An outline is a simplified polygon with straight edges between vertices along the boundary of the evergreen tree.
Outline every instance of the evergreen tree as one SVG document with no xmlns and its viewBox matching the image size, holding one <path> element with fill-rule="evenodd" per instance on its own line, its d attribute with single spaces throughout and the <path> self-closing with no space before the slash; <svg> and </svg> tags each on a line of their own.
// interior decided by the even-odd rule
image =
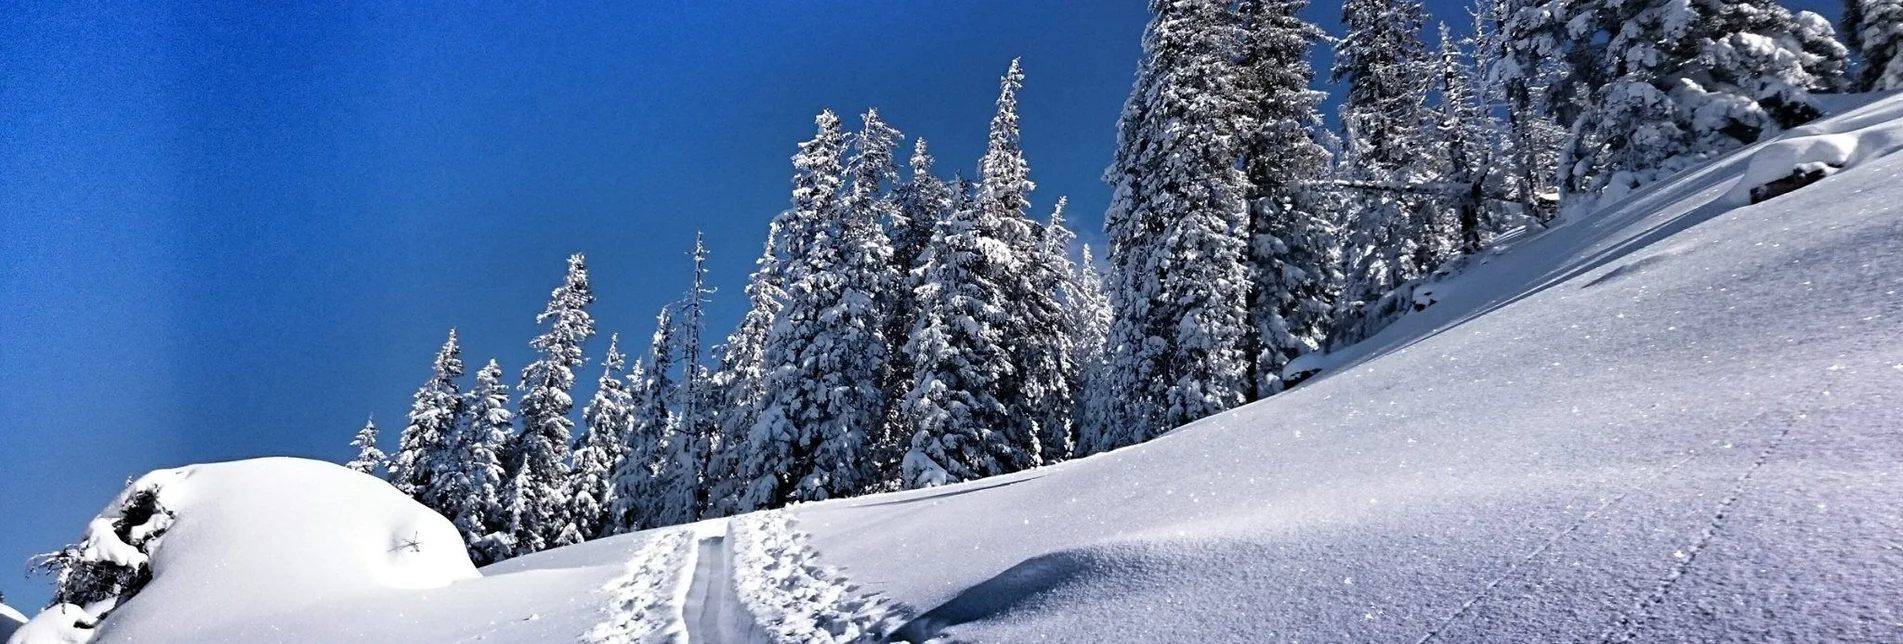
<svg viewBox="0 0 1903 644">
<path fill-rule="evenodd" d="M 1844 55 L 1821 19 L 1792 14 L 1772 0 L 1651 0 L 1646 2 L 1582 1 L 1565 7 L 1566 40 L 1562 46 L 1595 55 L 1606 80 L 1582 72 L 1588 65 L 1573 65 L 1569 82 L 1591 88 L 1590 99 L 1582 103 L 1559 165 L 1561 190 L 1576 194 L 1629 189 L 1709 156 L 1748 144 L 1822 115 L 1810 93 L 1840 87 Z"/>
<path fill-rule="evenodd" d="M 907 449 L 913 432 L 904 409 L 903 399 L 911 387 L 914 371 L 904 347 L 921 305 L 915 296 L 924 276 L 923 258 L 937 222 L 947 217 L 952 201 L 951 189 L 933 173 L 933 161 L 923 137 L 916 141 L 910 163 L 911 177 L 894 194 L 895 207 L 890 227 L 893 249 L 893 285 L 886 290 L 886 338 L 894 346 L 888 357 L 886 390 L 887 416 L 877 459 L 884 467 L 878 476 L 882 485 L 891 486 L 902 473 L 893 469 L 902 455 L 895 452 Z"/>
<path fill-rule="evenodd" d="M 613 505 L 614 471 L 625 456 L 624 447 L 633 416 L 633 399 L 621 377 L 627 360 L 618 347 L 618 335 L 611 335 L 595 394 L 583 412 L 585 434 L 577 439 L 572 458 L 568 495 L 569 538 L 576 540 L 563 545 L 605 536 L 611 528 L 611 509 Z"/>
<path fill-rule="evenodd" d="M 615 471 L 614 512 L 616 527 L 623 533 L 683 522 L 677 501 L 680 497 L 678 475 L 681 470 L 675 459 L 679 418 L 670 407 L 677 386 L 673 378 L 675 339 L 671 308 L 663 307 L 657 316 L 656 326 L 645 365 L 639 362 L 629 376 L 633 394 L 633 416 L 624 449 L 626 454 Z"/>
<path fill-rule="evenodd" d="M 1008 287 L 1002 283 L 1013 264 L 1009 249 L 997 239 L 1000 226 L 993 213 L 972 203 L 969 187 L 960 181 L 948 216 L 939 221 L 924 254 L 923 276 L 915 298 L 920 308 L 904 350 L 914 371 L 910 390 L 903 400 L 904 416 L 912 432 L 909 448 L 902 460 L 901 481 L 906 488 L 930 487 L 1019 470 L 1033 465 L 1032 454 L 1007 432 L 1014 422 L 1003 399 L 1008 382 L 1018 374 L 1001 329 L 1011 316 Z"/>
<path fill-rule="evenodd" d="M 997 276 L 1005 292 L 1007 311 L 999 326 L 1002 344 L 1010 350 L 1018 374 L 1004 381 L 999 397 L 1008 409 L 1006 439 L 1025 453 L 1026 467 L 1041 464 L 1047 454 L 1063 458 L 1072 444 L 1069 411 L 1074 402 L 1069 388 L 1071 371 L 1061 308 L 1055 296 L 1064 277 L 1061 257 L 1050 259 L 1043 228 L 1029 217 L 1029 194 L 1035 187 L 1021 145 L 1017 100 L 1024 78 L 1020 62 L 1014 59 L 1001 81 L 996 113 L 991 123 L 986 154 L 980 160 L 976 204 L 988 222 L 994 222 L 996 235 L 1010 254 L 1003 259 L 1005 271 Z M 1057 442 L 1047 448 L 1042 443 L 1047 439 Z"/>
<path fill-rule="evenodd" d="M 675 461 L 680 470 L 676 473 L 677 489 L 670 491 L 679 496 L 678 514 L 682 523 L 702 518 L 709 508 L 708 487 L 712 456 L 719 439 L 718 420 L 716 416 L 717 401 L 712 390 L 711 377 L 702 363 L 702 340 L 705 307 L 713 290 L 707 286 L 706 249 L 698 233 L 692 255 L 694 266 L 690 290 L 681 303 L 682 318 L 679 351 L 682 367 L 681 381 L 674 393 L 674 404 L 679 416 Z"/>
<path fill-rule="evenodd" d="M 446 497 L 452 502 L 446 515 L 462 534 L 470 548 L 472 560 L 482 566 L 512 555 L 513 546 L 499 531 L 503 529 L 502 485 L 505 479 L 502 451 L 514 433 L 514 415 L 510 408 L 509 387 L 503 382 L 504 372 L 496 360 L 492 359 L 476 373 L 474 385 L 466 398 L 467 421 L 454 442 L 453 478 L 445 488 Z"/>
<path fill-rule="evenodd" d="M 788 247 L 786 304 L 768 342 L 760 419 L 750 433 L 749 483 L 741 498 L 743 509 L 774 507 L 796 500 L 817 500 L 861 493 L 873 484 L 873 435 L 882 430 L 886 357 L 883 315 L 876 293 L 889 282 L 890 245 L 880 226 L 877 185 L 891 175 L 891 149 L 899 135 L 868 111 L 862 131 L 855 137 L 854 186 L 845 199 L 838 199 L 844 138 L 834 115 L 824 111 L 816 120 L 820 132 L 794 158 L 796 170 L 794 207 L 785 218 Z"/>
<path fill-rule="evenodd" d="M 1073 273 L 1064 297 L 1073 361 L 1078 370 L 1077 403 L 1077 443 L 1074 453 L 1079 456 L 1092 454 L 1107 449 L 1106 445 L 1115 443 L 1110 414 L 1113 406 L 1104 383 L 1105 371 L 1105 345 L 1112 319 L 1110 303 L 1089 244 L 1083 245 L 1079 265 Z"/>
<path fill-rule="evenodd" d="M 1473 79 L 1473 70 L 1468 57 L 1445 23 L 1441 23 L 1435 82 L 1440 97 L 1435 126 L 1436 158 L 1445 161 L 1437 173 L 1442 183 L 1459 191 L 1443 201 L 1455 212 L 1455 233 L 1448 239 L 1462 255 L 1479 252 L 1485 242 L 1491 219 L 1483 194 L 1488 185 L 1493 150 L 1498 145 L 1494 133 L 1498 129 L 1492 115 L 1481 101 Z"/>
<path fill-rule="evenodd" d="M 777 218 L 769 227 L 768 240 L 746 287 L 750 307 L 741 322 L 718 351 L 718 365 L 711 387 L 722 403 L 719 417 L 720 437 L 710 462 L 708 478 L 709 517 L 732 515 L 739 511 L 739 493 L 743 484 L 743 468 L 749 447 L 746 437 L 756 421 L 763 391 L 765 349 L 784 296 L 778 251 L 782 228 Z"/>
<path fill-rule="evenodd" d="M 1346 0 L 1342 16 L 1349 33 L 1338 43 L 1331 79 L 1346 84 L 1341 112 L 1346 162 L 1350 179 L 1393 185 L 1408 185 L 1426 182 L 1432 173 L 1424 166 L 1433 159 L 1426 127 L 1430 121 L 1426 101 L 1432 69 L 1419 34 L 1426 16 L 1420 1 Z M 1353 215 L 1348 227 L 1349 306 L 1372 301 L 1401 284 L 1429 272 L 1443 257 L 1434 234 L 1439 213 L 1430 199 L 1400 191 L 1362 191 L 1347 197 Z"/>
<path fill-rule="evenodd" d="M 442 479 L 453 465 L 450 461 L 448 447 L 462 417 L 463 399 L 456 380 L 462 376 L 464 368 L 456 333 L 453 329 L 435 357 L 431 376 L 415 393 L 407 425 L 401 435 L 399 449 L 389 464 L 390 482 L 398 489 L 434 511 L 443 512 L 448 502 L 442 487 Z"/>
<path fill-rule="evenodd" d="M 1849 46 L 1860 54 L 1865 63 L 1859 78 L 1859 84 L 1865 91 L 1903 89 L 1903 0 L 1845 0 L 1844 31 Z"/>
<path fill-rule="evenodd" d="M 371 416 L 349 444 L 358 450 L 357 455 L 345 465 L 348 469 L 367 474 L 375 474 L 376 470 L 386 465 L 386 455 L 377 446 L 378 430 L 374 421 L 374 416 Z"/>
<path fill-rule="evenodd" d="M 1236 15 L 1218 0 L 1152 0 L 1153 18 L 1145 32 L 1143 58 L 1133 93 L 1120 119 L 1117 155 L 1105 178 L 1115 189 L 1105 225 L 1110 244 L 1111 297 L 1116 315 L 1110 335 L 1110 391 L 1119 404 L 1118 422 L 1129 434 L 1116 444 L 1145 440 L 1176 426 L 1240 405 L 1251 387 L 1252 359 L 1247 350 L 1249 280 L 1245 198 L 1251 187 L 1238 166 L 1248 106 L 1235 63 L 1241 39 Z"/>
<path fill-rule="evenodd" d="M 1034 341 L 1042 347 L 1031 355 L 1041 361 L 1028 363 L 1043 368 L 1026 370 L 1028 378 L 1042 389 L 1036 399 L 1026 401 L 1026 406 L 1039 411 L 1038 439 L 1043 463 L 1064 461 L 1076 454 L 1078 442 L 1078 403 L 1081 385 L 1081 364 L 1075 343 L 1077 339 L 1069 299 L 1074 298 L 1076 268 L 1069 259 L 1069 248 L 1077 236 L 1067 227 L 1065 219 L 1066 197 L 1059 197 L 1047 224 L 1040 228 L 1039 242 L 1031 259 L 1033 267 L 1027 285 L 1031 290 L 1030 330 Z"/>
<path fill-rule="evenodd" d="M 549 325 L 531 344 L 539 357 L 523 370 L 519 387 L 524 392 L 519 406 L 524 427 L 516 442 L 514 457 L 519 466 L 514 469 L 504 492 L 507 521 L 504 529 L 511 535 L 516 555 L 544 550 L 557 540 L 568 523 L 567 506 L 568 455 L 573 423 L 569 416 L 573 403 L 574 369 L 584 364 L 583 345 L 595 333 L 594 323 L 586 309 L 594 300 L 582 254 L 570 256 L 565 282 L 553 291 L 547 309 L 536 318 L 538 323 Z"/>
<path fill-rule="evenodd" d="M 1255 396 L 1267 396 L 1283 389 L 1282 368 L 1293 358 L 1323 346 L 1341 285 L 1339 231 L 1335 223 L 1338 206 L 1303 186 L 1327 175 L 1331 156 L 1314 137 L 1322 122 L 1317 108 L 1325 96 L 1309 88 L 1314 74 L 1309 52 L 1323 33 L 1297 16 L 1304 3 L 1284 0 L 1250 0 L 1238 6 L 1244 29 L 1242 67 L 1249 127 L 1244 153 L 1249 189 L 1249 261 L 1253 284 L 1249 298 Z"/>
</svg>

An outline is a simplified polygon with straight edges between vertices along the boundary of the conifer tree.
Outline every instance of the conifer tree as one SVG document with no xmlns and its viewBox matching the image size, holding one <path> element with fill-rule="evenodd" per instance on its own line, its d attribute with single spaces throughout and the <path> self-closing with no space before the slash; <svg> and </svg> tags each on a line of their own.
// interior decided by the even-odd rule
<svg viewBox="0 0 1903 644">
<path fill-rule="evenodd" d="M 681 523 L 699 519 L 709 509 L 708 486 L 712 455 L 719 439 L 716 399 L 712 391 L 711 377 L 702 363 L 705 307 L 713 291 L 707 284 L 706 249 L 698 233 L 693 253 L 693 275 L 689 291 L 680 304 L 682 315 L 679 351 L 682 367 L 681 380 L 674 393 L 674 404 L 679 416 L 675 461 L 681 470 L 676 474 L 679 511 Z"/>
<path fill-rule="evenodd" d="M 681 468 L 676 459 L 680 418 L 672 408 L 677 384 L 673 376 L 676 336 L 671 307 L 663 307 L 657 315 L 656 328 L 645 363 L 638 363 L 629 376 L 633 392 L 633 414 L 625 447 L 626 455 L 615 472 L 614 515 L 618 531 L 628 532 L 679 523 L 685 520 L 678 506 Z"/>
<path fill-rule="evenodd" d="M 1117 155 L 1105 178 L 1113 187 L 1113 202 L 1106 215 L 1112 280 L 1109 288 L 1116 315 L 1111 331 L 1111 394 L 1119 403 L 1118 424 L 1129 433 L 1119 444 L 1145 440 L 1173 427 L 1243 404 L 1251 387 L 1252 358 L 1247 349 L 1249 280 L 1245 198 L 1251 189 L 1238 165 L 1248 109 L 1235 63 L 1241 39 L 1236 15 L 1218 0 L 1152 0 L 1153 18 L 1144 34 L 1144 56 L 1132 94 L 1120 119 Z"/>
<path fill-rule="evenodd" d="M 930 487 L 1014 471 L 1031 466 L 1033 455 L 1008 432 L 1013 423 L 1003 397 L 1018 371 L 1000 328 L 1011 314 L 1006 279 L 1014 258 L 997 237 L 1000 227 L 993 212 L 972 203 L 969 186 L 959 182 L 949 214 L 938 223 L 924 254 L 923 277 L 917 293 L 919 312 L 904 349 L 914 370 L 911 389 L 903 400 L 904 416 L 912 436 L 901 466 L 901 482 L 905 488 Z"/>
<path fill-rule="evenodd" d="M 908 449 L 912 430 L 904 409 L 903 399 L 911 387 L 914 371 L 904 346 L 915 323 L 920 305 L 915 294 L 923 279 L 923 258 L 937 222 L 945 218 L 952 203 L 951 191 L 945 182 L 933 174 L 933 161 L 923 137 L 915 141 L 910 164 L 911 177 L 894 192 L 894 216 L 889 226 L 893 248 L 893 281 L 882 299 L 886 304 L 886 337 L 893 346 L 888 358 L 886 390 L 887 415 L 879 444 L 882 452 L 876 457 L 885 469 L 877 475 L 881 484 L 888 486 L 898 483 L 900 452 Z"/>
<path fill-rule="evenodd" d="M 431 375 L 415 393 L 407 425 L 401 435 L 399 449 L 389 464 L 390 480 L 393 486 L 433 510 L 443 512 L 447 504 L 441 481 L 450 466 L 448 447 L 462 417 L 463 399 L 456 380 L 462 376 L 464 367 L 456 333 L 453 329 L 435 357 Z"/>
<path fill-rule="evenodd" d="M 825 111 L 816 120 L 820 132 L 794 156 L 796 173 L 793 209 L 786 218 L 788 249 L 786 303 L 768 345 L 761 417 L 748 437 L 754 448 L 747 468 L 749 483 L 741 498 L 743 509 L 774 507 L 796 500 L 816 500 L 862 493 L 874 483 L 873 441 L 884 422 L 886 352 L 885 321 L 876 294 L 890 282 L 890 243 L 880 226 L 878 185 L 896 173 L 891 168 L 891 150 L 899 135 L 868 111 L 862 131 L 855 137 L 854 185 L 844 200 L 838 197 L 844 139 L 835 116 Z"/>
<path fill-rule="evenodd" d="M 1859 86 L 1867 91 L 1883 91 L 1903 88 L 1903 0 L 1845 0 L 1844 29 L 1847 44 L 1861 55 L 1865 63 L 1859 78 Z"/>
<path fill-rule="evenodd" d="M 1013 424 L 1006 428 L 1008 440 L 1025 452 L 1030 467 L 1044 462 L 1046 457 L 1065 458 L 1073 445 L 1069 412 L 1075 401 L 1070 388 L 1073 371 L 1057 292 L 1066 275 L 1062 248 L 1054 258 L 1044 228 L 1029 217 L 1029 193 L 1035 188 L 1022 150 L 1017 99 L 1024 77 L 1020 61 L 1014 59 L 1001 81 L 996 113 L 991 123 L 986 154 L 980 159 L 976 206 L 998 225 L 997 234 L 1011 254 L 1001 281 L 1006 290 L 1008 311 L 1000 330 L 1018 368 L 1018 376 L 1006 381 L 1001 395 Z"/>
<path fill-rule="evenodd" d="M 577 439 L 572 458 L 568 495 L 569 541 L 557 545 L 568 545 L 609 534 L 614 485 L 614 471 L 625 456 L 624 446 L 633 416 L 632 398 L 621 376 L 627 360 L 618 347 L 618 335 L 611 335 L 595 394 L 583 412 L 585 434 Z"/>
<path fill-rule="evenodd" d="M 354 471 L 374 475 L 376 470 L 385 466 L 387 461 L 386 455 L 377 446 L 378 430 L 374 421 L 374 416 L 371 416 L 349 444 L 359 450 L 353 459 L 346 463 L 345 467 Z"/>
<path fill-rule="evenodd" d="M 568 416 L 573 404 L 574 369 L 584 364 L 583 345 L 594 333 L 594 322 L 585 309 L 594 301 L 583 256 L 578 253 L 568 258 L 568 270 L 563 284 L 552 292 L 550 302 L 537 321 L 548 328 L 531 342 L 539 357 L 525 368 L 518 387 L 524 392 L 519 407 L 524 426 L 514 448 L 517 464 L 505 491 L 506 530 L 510 533 L 516 554 L 524 554 L 547 549 L 566 526 L 568 460 L 573 422 Z"/>
<path fill-rule="evenodd" d="M 1047 223 L 1039 228 L 1038 243 L 1030 257 L 1032 267 L 1028 279 L 1023 282 L 1030 290 L 1028 313 L 1032 341 L 1041 347 L 1031 354 L 1027 376 L 1038 390 L 1024 405 L 1039 412 L 1038 442 L 1043 463 L 1055 463 L 1075 456 L 1078 442 L 1077 412 L 1081 383 L 1081 365 L 1075 344 L 1077 337 L 1067 300 L 1074 297 L 1075 267 L 1069 259 L 1069 248 L 1077 236 L 1067 227 L 1065 216 L 1067 197 L 1060 196 Z"/>
<path fill-rule="evenodd" d="M 1583 1 L 1561 6 L 1552 21 L 1567 25 L 1559 46 L 1594 61 L 1571 65 L 1566 82 L 1592 91 L 1579 110 L 1559 164 L 1560 189 L 1569 194 L 1593 194 L 1608 189 L 1623 191 L 1712 155 L 1745 145 L 1818 117 L 1823 112 L 1809 94 L 1841 86 L 1844 54 L 1823 20 L 1811 15 L 1794 15 L 1773 0 L 1650 0 L 1645 2 Z"/>
<path fill-rule="evenodd" d="M 476 373 L 474 385 L 466 398 L 467 421 L 455 442 L 453 476 L 445 491 L 452 504 L 446 515 L 462 534 L 470 548 L 472 560 L 481 566 L 511 556 L 513 549 L 504 534 L 497 532 L 503 529 L 502 487 L 505 480 L 502 452 L 514 433 L 514 415 L 510 408 L 509 386 L 503 382 L 504 372 L 496 360 L 492 359 Z"/>
<path fill-rule="evenodd" d="M 769 225 L 768 240 L 746 287 L 749 307 L 740 324 L 717 351 L 717 367 L 710 387 L 721 402 L 719 417 L 720 438 L 710 461 L 708 477 L 708 517 L 730 516 L 739 511 L 739 493 L 743 483 L 743 468 L 749 447 L 746 437 L 757 420 L 763 389 L 765 347 L 782 306 L 783 292 L 778 254 L 781 227 L 777 218 Z"/>
<path fill-rule="evenodd" d="M 1079 262 L 1066 289 L 1065 298 L 1067 326 L 1071 335 L 1070 343 L 1078 373 L 1076 417 L 1077 445 L 1073 451 L 1076 456 L 1088 455 L 1107 449 L 1106 445 L 1116 441 L 1107 439 L 1113 436 L 1110 413 L 1113 408 L 1105 383 L 1105 345 L 1112 318 L 1110 304 L 1090 246 L 1086 244 L 1082 248 Z"/>
<path fill-rule="evenodd" d="M 1249 124 L 1244 152 L 1249 188 L 1249 260 L 1253 286 L 1249 299 L 1255 398 L 1276 393 L 1284 387 L 1282 369 L 1291 359 L 1323 346 L 1341 288 L 1339 231 L 1336 223 L 1339 206 L 1303 186 L 1328 174 L 1330 153 L 1314 138 L 1322 122 L 1317 107 L 1325 96 L 1309 88 L 1314 74 L 1310 58 L 1311 47 L 1323 37 L 1319 29 L 1298 17 L 1304 3 L 1285 0 L 1248 0 L 1237 7 L 1244 28 L 1242 70 Z"/>
</svg>

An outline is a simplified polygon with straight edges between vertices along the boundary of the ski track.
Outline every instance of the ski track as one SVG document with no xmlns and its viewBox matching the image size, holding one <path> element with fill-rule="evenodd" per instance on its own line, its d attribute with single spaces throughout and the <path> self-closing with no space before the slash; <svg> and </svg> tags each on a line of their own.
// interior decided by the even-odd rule
<svg viewBox="0 0 1903 644">
<path fill-rule="evenodd" d="M 909 614 L 903 607 L 875 594 L 864 593 L 834 569 L 818 564 L 804 534 L 791 527 L 792 520 L 781 512 L 767 512 L 733 519 L 704 522 L 654 536 L 631 555 L 624 574 L 604 587 L 610 598 L 606 617 L 582 638 L 592 644 L 748 644 L 879 643 Z"/>
</svg>

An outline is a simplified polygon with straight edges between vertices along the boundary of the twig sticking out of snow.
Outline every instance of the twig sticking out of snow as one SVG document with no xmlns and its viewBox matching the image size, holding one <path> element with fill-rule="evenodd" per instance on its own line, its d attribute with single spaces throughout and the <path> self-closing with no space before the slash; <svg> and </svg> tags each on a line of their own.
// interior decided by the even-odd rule
<svg viewBox="0 0 1903 644">
<path fill-rule="evenodd" d="M 793 529 L 791 517 L 782 512 L 766 512 L 735 518 L 730 524 L 728 541 L 733 549 L 733 575 L 738 595 L 762 627 L 780 644 L 836 644 L 881 642 L 910 616 L 902 606 L 878 594 L 864 592 L 832 568 L 819 564 L 806 534 Z"/>
</svg>

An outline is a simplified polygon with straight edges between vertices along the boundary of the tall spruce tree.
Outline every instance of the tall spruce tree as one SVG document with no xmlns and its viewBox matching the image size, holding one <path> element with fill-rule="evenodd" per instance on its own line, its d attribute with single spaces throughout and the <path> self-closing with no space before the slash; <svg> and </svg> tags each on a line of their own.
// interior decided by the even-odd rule
<svg viewBox="0 0 1903 644">
<path fill-rule="evenodd" d="M 1241 63 L 1249 127 L 1244 151 L 1249 190 L 1249 260 L 1253 286 L 1249 299 L 1256 396 L 1267 396 L 1285 388 L 1282 370 L 1289 361 L 1324 344 L 1341 286 L 1339 234 L 1335 204 L 1304 186 L 1329 174 L 1330 154 L 1315 138 L 1322 122 L 1318 108 L 1325 95 L 1309 88 L 1314 74 L 1309 52 L 1324 34 L 1298 16 L 1305 2 L 1283 0 L 1249 0 L 1238 5 L 1244 33 Z"/>
<path fill-rule="evenodd" d="M 1431 120 L 1426 102 L 1432 68 L 1420 35 L 1426 16 L 1420 1 L 1345 0 L 1342 18 L 1348 34 L 1338 42 L 1331 80 L 1345 84 L 1341 114 L 1345 160 L 1350 179 L 1386 185 L 1407 185 L 1425 182 L 1431 174 L 1424 165 L 1432 160 L 1427 127 Z M 1347 292 L 1349 307 L 1375 300 L 1398 285 L 1430 271 L 1438 260 L 1433 232 L 1439 212 L 1430 199 L 1398 190 L 1359 191 L 1346 198 L 1351 211 L 1347 234 L 1350 271 Z"/>
<path fill-rule="evenodd" d="M 912 434 L 901 464 L 901 483 L 908 488 L 929 487 L 1011 472 L 1031 466 L 1033 455 L 1008 432 L 1014 424 L 1004 400 L 1009 380 L 1017 377 L 1017 369 L 1001 328 L 1012 314 L 1006 281 L 1014 261 L 1010 251 L 998 238 L 1000 226 L 994 213 L 973 203 L 970 186 L 959 181 L 947 216 L 939 221 L 923 255 L 922 279 L 916 295 L 919 311 L 903 348 L 914 371 L 909 391 L 902 401 L 903 415 Z"/>
<path fill-rule="evenodd" d="M 431 375 L 415 393 L 407 425 L 401 435 L 399 448 L 389 465 L 390 481 L 394 487 L 434 510 L 442 513 L 448 503 L 441 486 L 445 471 L 453 465 L 449 460 L 448 447 L 462 417 L 463 399 L 456 381 L 464 371 L 456 332 L 452 329 L 434 359 Z"/>
<path fill-rule="evenodd" d="M 707 251 L 698 232 L 692 254 L 693 270 L 690 288 L 680 305 L 681 315 L 678 353 L 681 357 L 682 372 L 674 403 L 680 417 L 676 459 L 682 470 L 677 476 L 683 522 L 701 518 L 709 509 L 708 486 L 712 479 L 709 475 L 713 454 L 719 441 L 717 397 L 712 388 L 711 375 L 703 364 L 703 340 L 705 309 L 714 290 L 707 284 Z"/>
<path fill-rule="evenodd" d="M 584 364 L 583 344 L 595 333 L 594 323 L 586 308 L 595 301 L 582 253 L 568 257 L 568 268 L 564 283 L 553 291 L 545 311 L 536 317 L 538 323 L 547 325 L 545 331 L 531 342 L 539 357 L 524 369 L 518 387 L 524 392 L 519 406 L 524 428 L 515 443 L 514 455 L 518 466 L 509 478 L 505 492 L 508 531 L 517 555 L 540 551 L 552 545 L 568 523 L 567 506 L 568 459 L 573 423 L 569 416 L 573 403 L 574 369 Z"/>
<path fill-rule="evenodd" d="M 367 474 L 375 474 L 376 470 L 385 466 L 387 459 L 385 453 L 377 447 L 378 431 L 372 415 L 349 444 L 358 450 L 356 456 L 344 465 L 347 469 Z"/>
<path fill-rule="evenodd" d="M 633 394 L 633 415 L 625 446 L 625 455 L 615 472 L 614 513 L 617 530 L 627 532 L 681 523 L 685 514 L 679 506 L 680 473 L 683 469 L 676 459 L 680 418 L 672 407 L 677 384 L 674 375 L 676 336 L 671 307 L 663 307 L 657 315 L 656 328 L 645 363 L 638 363 L 629 376 Z"/>
<path fill-rule="evenodd" d="M 1104 383 L 1106 342 L 1112 319 L 1110 303 L 1090 245 L 1082 246 L 1079 262 L 1066 289 L 1064 300 L 1074 365 L 1078 368 L 1076 417 L 1077 444 L 1073 452 L 1079 456 L 1098 453 L 1117 441 L 1105 439 L 1113 437 L 1111 413 L 1113 406 Z"/>
<path fill-rule="evenodd" d="M 951 190 L 944 181 L 933 174 L 933 161 L 924 138 L 917 138 L 909 163 L 911 174 L 907 182 L 894 191 L 895 206 L 889 228 L 893 248 L 892 261 L 894 282 L 883 296 L 886 307 L 886 337 L 893 347 L 888 357 L 886 390 L 887 412 L 878 459 L 885 466 L 879 476 L 882 486 L 903 482 L 893 480 L 902 477 L 901 452 L 908 449 L 913 431 L 902 401 L 910 389 L 915 371 L 904 348 L 921 306 L 916 295 L 924 277 L 923 259 L 936 224 L 947 216 L 952 202 Z"/>
<path fill-rule="evenodd" d="M 1081 364 L 1076 346 L 1076 330 L 1068 300 L 1074 297 L 1075 265 L 1069 260 L 1069 248 L 1077 237 L 1064 220 L 1068 197 L 1059 197 L 1047 223 L 1039 228 L 1038 243 L 1031 257 L 1032 271 L 1026 281 L 1033 294 L 1032 316 L 1044 318 L 1029 320 L 1034 341 L 1041 342 L 1042 348 L 1033 355 L 1042 360 L 1031 364 L 1042 368 L 1029 370 L 1027 375 L 1042 388 L 1036 399 L 1027 401 L 1027 405 L 1036 405 L 1040 412 L 1038 437 L 1043 462 L 1047 464 L 1068 459 L 1078 452 L 1078 402 L 1081 386 Z"/>
<path fill-rule="evenodd" d="M 1111 330 L 1110 388 L 1119 405 L 1118 423 L 1129 432 L 1118 444 L 1145 440 L 1176 426 L 1240 405 L 1247 399 L 1252 379 L 1247 298 L 1251 288 L 1246 237 L 1248 180 L 1239 167 L 1249 108 L 1235 63 L 1242 40 L 1237 16 L 1218 0 L 1152 0 L 1153 18 L 1144 34 L 1144 55 L 1133 91 L 1120 119 L 1117 154 L 1105 177 L 1115 191 L 1106 219 L 1111 271 L 1110 295 L 1117 315 Z"/>
<path fill-rule="evenodd" d="M 610 534 L 614 487 L 613 474 L 625 456 L 625 445 L 633 414 L 633 400 L 622 377 L 627 358 L 618 350 L 618 335 L 611 335 L 595 393 L 583 412 L 584 435 L 575 441 L 568 491 L 568 524 L 558 544 L 566 545 Z"/>
<path fill-rule="evenodd" d="M 1008 251 L 1006 271 L 998 276 L 1006 292 L 1007 315 L 1001 320 L 999 331 L 1017 366 L 1017 375 L 1005 381 L 1000 398 L 1007 407 L 1011 424 L 1004 427 L 1009 441 L 1026 453 L 1028 466 L 1044 463 L 1046 437 L 1059 441 L 1048 450 L 1062 458 L 1071 446 L 1068 412 L 1073 400 L 1069 387 L 1070 364 L 1056 287 L 1062 282 L 1061 257 L 1054 261 L 1045 254 L 1048 244 L 1042 227 L 1029 217 L 1029 193 L 1035 188 L 1022 150 L 1017 104 L 1024 77 L 1020 61 L 1014 59 L 1001 80 L 996 112 L 991 123 L 986 154 L 981 158 L 975 206 L 996 225 L 996 235 Z"/>
<path fill-rule="evenodd" d="M 445 488 L 446 496 L 452 500 L 451 513 L 445 514 L 457 528 L 470 548 L 472 560 L 483 565 L 511 556 L 513 549 L 505 535 L 497 532 L 505 527 L 503 522 L 502 489 L 505 479 L 502 452 L 514 433 L 514 415 L 510 408 L 510 397 L 502 367 L 492 358 L 476 375 L 474 384 L 466 398 L 467 421 L 454 443 L 453 477 Z"/>
<path fill-rule="evenodd" d="M 891 151 L 899 135 L 868 111 L 863 129 L 854 137 L 853 187 L 843 200 L 838 194 L 844 172 L 841 166 L 844 139 L 835 116 L 825 111 L 816 120 L 820 132 L 795 155 L 794 208 L 785 219 L 788 247 L 786 303 L 768 344 L 761 417 L 748 437 L 754 448 L 747 469 L 750 482 L 741 497 L 743 509 L 774 507 L 796 500 L 815 500 L 853 495 L 867 490 L 875 481 L 875 436 L 883 429 L 887 346 L 879 290 L 889 283 L 891 245 L 880 225 L 883 208 L 878 186 L 892 176 Z"/>
<path fill-rule="evenodd" d="M 722 403 L 719 417 L 720 439 L 713 452 L 708 473 L 708 517 L 728 516 L 739 511 L 739 495 L 745 480 L 743 470 L 750 444 L 745 439 L 758 418 L 764 383 L 764 353 L 784 296 L 778 251 L 782 234 L 778 219 L 770 224 L 765 247 L 746 286 L 749 307 L 741 322 L 716 352 L 718 366 L 713 376 L 712 389 Z"/>
</svg>

